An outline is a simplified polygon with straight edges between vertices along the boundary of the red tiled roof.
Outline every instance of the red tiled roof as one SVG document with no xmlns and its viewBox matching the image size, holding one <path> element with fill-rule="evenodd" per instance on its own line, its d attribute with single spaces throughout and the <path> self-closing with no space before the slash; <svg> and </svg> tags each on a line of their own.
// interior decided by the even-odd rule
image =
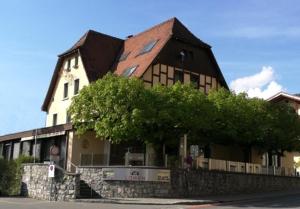
<svg viewBox="0 0 300 209">
<path fill-rule="evenodd" d="M 190 43 L 204 47 L 210 48 L 210 46 L 203 42 L 192 34 L 180 21 L 175 18 L 172 18 L 145 31 L 129 38 L 125 42 L 120 54 L 130 52 L 128 56 L 125 61 L 116 62 L 114 66 L 115 72 L 116 74 L 121 75 L 127 68 L 138 65 L 137 70 L 132 75 L 140 78 L 157 56 L 162 49 L 166 44 L 171 37 L 178 38 L 182 40 L 188 41 Z M 159 40 L 155 45 L 150 52 L 139 55 L 139 53 L 148 42 L 154 40 Z"/>
</svg>

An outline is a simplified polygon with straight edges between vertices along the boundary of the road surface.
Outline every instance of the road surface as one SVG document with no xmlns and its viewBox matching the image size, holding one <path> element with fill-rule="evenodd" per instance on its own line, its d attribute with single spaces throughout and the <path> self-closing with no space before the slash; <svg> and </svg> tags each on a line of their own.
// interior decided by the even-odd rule
<svg viewBox="0 0 300 209">
<path fill-rule="evenodd" d="M 268 209 L 291 208 L 295 209 L 300 208 L 300 194 L 289 194 L 287 195 L 278 196 L 272 197 L 272 196 L 260 198 L 249 200 L 243 200 L 224 203 L 213 204 L 199 205 L 140 205 L 122 204 L 100 203 L 89 203 L 67 202 L 56 202 L 42 201 L 26 198 L 0 198 L 0 209 L 86 209 L 150 209 L 206 209 L 232 209 L 240 208 L 247 209 Z"/>
</svg>

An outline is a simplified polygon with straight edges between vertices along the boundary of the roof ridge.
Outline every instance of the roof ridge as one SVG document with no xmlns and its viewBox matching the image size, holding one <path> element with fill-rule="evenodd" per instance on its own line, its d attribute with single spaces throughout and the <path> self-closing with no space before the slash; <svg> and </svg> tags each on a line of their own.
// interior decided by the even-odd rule
<svg viewBox="0 0 300 209">
<path fill-rule="evenodd" d="M 74 45 L 73 43 L 73 46 L 64 52 L 58 55 L 58 57 L 63 56 L 70 53 L 86 44 L 87 40 L 90 36 L 92 34 L 93 34 L 116 40 L 124 41 L 125 40 L 112 36 L 90 29 L 84 33 Z"/>
<path fill-rule="evenodd" d="M 174 26 L 175 20 L 178 20 L 176 19 L 178 18 L 174 17 L 172 18 L 171 18 L 165 21 L 151 27 L 141 32 L 136 34 L 129 38 L 127 39 L 131 39 L 144 34 L 145 33 L 150 31 L 161 26 L 170 22 L 174 22 L 172 23 Z M 171 33 L 173 33 L 173 30 L 171 30 Z"/>
<path fill-rule="evenodd" d="M 174 20 L 174 27 L 172 28 L 172 32 L 176 38 L 176 32 L 175 34 L 174 31 L 174 30 L 176 26 L 176 24 L 178 24 L 177 26 L 183 27 L 184 31 L 185 29 L 186 31 L 187 32 L 195 39 L 202 44 L 210 48 L 211 48 L 211 46 L 199 38 L 192 32 L 191 31 L 191 30 L 186 27 L 181 21 L 176 18 Z M 181 38 L 182 37 L 177 37 L 177 38 Z"/>
<path fill-rule="evenodd" d="M 111 38 L 120 40 L 124 41 L 125 40 L 114 36 L 113 36 L 100 32 L 90 29 L 88 31 L 89 33 L 93 33 L 99 35 L 105 36 Z"/>
<path fill-rule="evenodd" d="M 270 97 L 265 100 L 270 101 L 280 96 L 281 95 L 292 98 L 296 98 L 300 100 L 300 96 L 293 94 L 292 94 L 282 91 L 279 92 Z"/>
</svg>

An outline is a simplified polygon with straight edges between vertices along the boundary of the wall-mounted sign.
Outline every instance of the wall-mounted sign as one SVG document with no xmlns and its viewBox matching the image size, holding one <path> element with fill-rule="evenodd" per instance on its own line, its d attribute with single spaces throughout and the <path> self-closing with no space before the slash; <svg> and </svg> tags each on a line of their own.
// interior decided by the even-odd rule
<svg viewBox="0 0 300 209">
<path fill-rule="evenodd" d="M 104 168 L 102 169 L 103 179 L 106 180 L 111 180 L 132 181 L 145 181 L 164 182 L 170 182 L 170 170 L 166 169 L 161 169 L 141 168 Z"/>
<path fill-rule="evenodd" d="M 48 168 L 48 177 L 52 178 L 55 177 L 55 165 L 51 164 L 50 164 Z"/>
<path fill-rule="evenodd" d="M 190 148 L 190 153 L 193 159 L 196 159 L 199 155 L 199 146 L 197 145 L 191 145 Z"/>
</svg>

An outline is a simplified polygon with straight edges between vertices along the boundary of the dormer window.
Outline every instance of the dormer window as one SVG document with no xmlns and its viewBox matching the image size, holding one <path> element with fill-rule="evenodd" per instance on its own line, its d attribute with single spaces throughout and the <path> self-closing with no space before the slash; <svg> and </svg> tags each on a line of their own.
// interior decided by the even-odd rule
<svg viewBox="0 0 300 209">
<path fill-rule="evenodd" d="M 159 40 L 153 40 L 151 41 L 144 45 L 144 46 L 141 50 L 138 55 L 140 55 L 150 52 L 154 46 L 155 46 L 158 41 Z"/>
<path fill-rule="evenodd" d="M 119 62 L 126 60 L 128 56 L 131 52 L 123 52 L 119 59 Z"/>
<path fill-rule="evenodd" d="M 134 66 L 130 67 L 124 70 L 124 72 L 122 74 L 123 76 L 128 77 L 132 75 L 134 73 L 138 66 Z"/>
</svg>

